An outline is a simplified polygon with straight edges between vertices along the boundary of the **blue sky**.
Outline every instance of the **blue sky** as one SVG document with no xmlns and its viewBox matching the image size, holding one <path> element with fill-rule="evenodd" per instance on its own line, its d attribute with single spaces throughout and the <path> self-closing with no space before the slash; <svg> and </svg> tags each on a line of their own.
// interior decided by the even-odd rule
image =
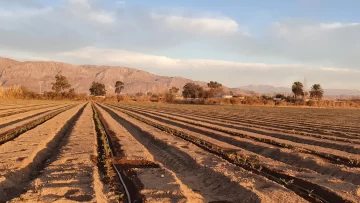
<svg viewBox="0 0 360 203">
<path fill-rule="evenodd" d="M 288 86 L 295 80 L 302 80 L 306 75 L 309 83 L 320 83 L 326 88 L 343 88 L 360 89 L 360 61 L 357 56 L 360 51 L 360 26 L 359 1 L 311 0 L 275 0 L 271 1 L 263 0 L 244 1 L 240 0 L 184 0 L 180 1 L 146 0 L 56 0 L 52 1 L 38 0 L 1 0 L 0 5 L 0 56 L 23 60 L 54 60 L 77 64 L 115 65 L 132 67 L 161 75 L 187 77 L 196 80 L 216 80 L 228 86 L 235 87 L 252 84 L 261 84 L 279 86 Z"/>
</svg>

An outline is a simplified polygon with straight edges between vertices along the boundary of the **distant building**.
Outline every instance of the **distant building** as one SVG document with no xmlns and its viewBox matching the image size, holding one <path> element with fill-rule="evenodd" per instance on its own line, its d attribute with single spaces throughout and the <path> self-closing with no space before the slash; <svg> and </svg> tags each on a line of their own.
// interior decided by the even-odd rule
<svg viewBox="0 0 360 203">
<path fill-rule="evenodd" d="M 237 98 L 241 100 L 245 100 L 246 97 L 244 96 L 234 95 L 233 98 Z"/>
<path fill-rule="evenodd" d="M 216 96 L 215 94 L 215 98 L 233 98 L 233 95 L 220 94 L 217 94 Z"/>
</svg>

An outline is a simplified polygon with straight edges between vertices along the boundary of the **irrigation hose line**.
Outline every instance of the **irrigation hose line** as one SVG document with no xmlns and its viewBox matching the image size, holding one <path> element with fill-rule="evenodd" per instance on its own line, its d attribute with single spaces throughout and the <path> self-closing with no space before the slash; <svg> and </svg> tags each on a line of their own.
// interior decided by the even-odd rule
<svg viewBox="0 0 360 203">
<path fill-rule="evenodd" d="M 116 167 L 115 164 L 112 163 L 113 168 L 115 169 L 118 176 L 125 190 L 127 196 L 128 202 L 129 203 L 131 203 L 131 198 L 129 192 L 123 179 L 120 173 Z M 109 146 L 109 139 L 107 134 L 105 130 L 106 129 L 104 129 L 104 133 L 106 138 L 107 143 Z M 113 158 L 114 157 L 111 148 L 110 149 L 111 158 Z M 100 127 L 104 128 L 104 127 L 103 124 L 102 124 L 100 118 L 99 120 L 101 125 L 103 126 Z M 97 111 L 96 108 L 95 110 Z"/>
<path fill-rule="evenodd" d="M 292 182 L 292 186 L 293 186 L 301 190 L 311 194 L 313 196 L 318 198 L 325 203 L 329 203 L 328 201 L 318 195 L 314 194 L 312 194 L 309 192 L 310 191 L 300 186 L 293 183 Z M 262 171 L 259 171 L 259 173 L 261 173 L 265 175 L 266 176 L 272 177 L 272 178 L 280 180 L 279 179 L 279 178 L 274 176 Z M 110 105 L 116 108 L 122 108 L 114 105 Z M 281 182 L 281 181 L 282 180 L 278 181 Z"/>
</svg>

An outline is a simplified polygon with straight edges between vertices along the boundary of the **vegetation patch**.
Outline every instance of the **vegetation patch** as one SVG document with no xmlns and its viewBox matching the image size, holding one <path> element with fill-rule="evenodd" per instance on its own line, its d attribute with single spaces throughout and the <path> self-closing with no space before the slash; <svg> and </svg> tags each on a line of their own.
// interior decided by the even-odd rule
<svg viewBox="0 0 360 203">
<path fill-rule="evenodd" d="M 136 174 L 130 167 L 123 167 L 128 165 L 122 165 L 119 161 L 118 156 L 123 156 L 120 146 L 118 142 L 113 141 L 114 137 L 112 132 L 109 129 L 108 125 L 105 120 L 101 114 L 93 104 L 92 106 L 94 114 L 94 120 L 97 133 L 98 147 L 98 166 L 100 171 L 103 175 L 103 181 L 107 184 L 111 185 L 112 190 L 117 193 L 119 203 L 120 202 L 128 202 L 128 198 L 133 202 L 144 202 L 144 197 L 140 194 L 139 190 L 142 186 L 140 181 L 137 179 Z M 128 195 L 131 197 L 126 197 Z M 128 193 L 127 195 L 126 189 Z"/>
</svg>

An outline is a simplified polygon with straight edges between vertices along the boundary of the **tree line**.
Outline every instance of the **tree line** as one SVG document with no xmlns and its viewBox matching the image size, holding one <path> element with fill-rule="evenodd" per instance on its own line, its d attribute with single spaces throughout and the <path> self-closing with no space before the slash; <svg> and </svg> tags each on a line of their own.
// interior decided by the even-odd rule
<svg viewBox="0 0 360 203">
<path fill-rule="evenodd" d="M 298 81 L 293 83 L 292 88 L 291 88 L 294 95 L 295 99 L 297 99 L 300 97 L 304 98 L 303 99 L 307 96 L 308 96 L 308 91 L 307 93 L 305 89 L 304 91 L 304 85 L 300 82 Z M 311 99 L 315 99 L 319 100 L 322 99 L 324 92 L 320 84 L 313 84 L 309 93 L 310 93 L 310 97 Z"/>
<path fill-rule="evenodd" d="M 221 95 L 225 93 L 222 84 L 215 81 L 210 81 L 207 85 L 207 89 L 197 84 L 193 83 L 186 83 L 183 87 L 183 89 L 181 93 L 184 98 L 193 98 L 191 99 L 201 98 L 203 99 L 216 97 L 217 95 Z M 308 92 L 304 90 L 304 86 L 301 82 L 297 81 L 292 84 L 291 89 L 294 95 L 294 99 L 297 100 L 300 98 L 305 99 L 309 95 L 311 99 L 315 99 L 318 100 L 322 99 L 324 92 L 320 84 L 313 84 L 310 91 Z M 69 82 L 65 76 L 59 74 L 55 76 L 55 81 L 52 85 L 52 89 L 57 95 L 61 95 L 65 97 L 71 97 L 75 94 L 75 90 L 71 86 Z M 105 84 L 98 82 L 93 81 L 89 89 L 90 95 L 97 96 L 106 96 L 106 89 Z M 165 94 L 165 100 L 170 101 L 174 100 L 180 89 L 176 87 L 172 87 Z M 126 85 L 121 81 L 116 81 L 115 86 L 115 92 L 118 96 Z M 284 99 L 286 95 L 278 94 L 274 98 Z M 232 92 L 228 93 L 232 95 Z"/>
</svg>

